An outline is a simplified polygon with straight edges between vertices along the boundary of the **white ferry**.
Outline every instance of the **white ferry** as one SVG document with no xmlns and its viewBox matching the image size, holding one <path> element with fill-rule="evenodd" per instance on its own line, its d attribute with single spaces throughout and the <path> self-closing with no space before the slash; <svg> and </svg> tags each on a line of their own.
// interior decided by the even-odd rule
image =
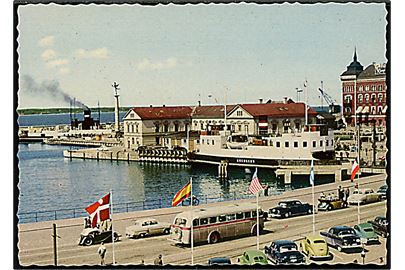
<svg viewBox="0 0 405 270">
<path fill-rule="evenodd" d="M 272 136 L 249 136 L 241 134 L 232 134 L 228 131 L 221 131 L 213 133 L 201 135 L 194 152 L 190 153 L 189 158 L 191 162 L 196 162 L 218 164 L 222 161 L 227 161 L 229 166 L 258 167 L 256 166 L 277 167 L 282 163 L 293 161 L 300 161 L 304 163 L 309 163 L 312 159 L 319 160 L 333 160 L 335 156 L 334 135 L 333 130 L 324 125 L 308 125 L 301 133 L 288 133 Z"/>
</svg>

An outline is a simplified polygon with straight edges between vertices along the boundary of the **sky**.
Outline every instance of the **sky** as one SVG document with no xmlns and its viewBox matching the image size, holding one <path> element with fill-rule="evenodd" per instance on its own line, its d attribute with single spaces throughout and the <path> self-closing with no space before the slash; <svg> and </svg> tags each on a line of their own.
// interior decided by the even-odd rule
<svg viewBox="0 0 405 270">
<path fill-rule="evenodd" d="M 312 5 L 294 4 L 261 5 L 249 4 L 207 5 L 203 4 L 179 6 L 103 5 L 72 6 L 50 5 L 28 5 L 19 7 L 18 42 L 20 84 L 18 108 L 49 107 L 69 107 L 69 99 L 74 98 L 88 106 L 114 106 L 112 82 L 117 81 L 120 86 L 120 102 L 121 106 L 196 105 L 199 99 L 204 104 L 245 103 L 257 102 L 259 98 L 277 100 L 287 97 L 297 99 L 296 88 L 303 88 L 304 80 L 308 81 L 308 103 L 314 105 L 321 104 L 318 89 L 323 81 L 324 90 L 340 103 L 340 75 L 352 61 L 355 46 L 358 57 L 364 68 L 373 62 L 379 63 L 386 62 L 385 54 L 386 12 L 383 4 L 329 4 Z"/>
</svg>

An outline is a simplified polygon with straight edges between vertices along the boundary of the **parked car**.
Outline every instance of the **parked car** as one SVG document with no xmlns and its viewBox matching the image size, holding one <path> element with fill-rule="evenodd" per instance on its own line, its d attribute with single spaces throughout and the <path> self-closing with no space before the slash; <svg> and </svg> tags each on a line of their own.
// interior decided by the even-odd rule
<svg viewBox="0 0 405 270">
<path fill-rule="evenodd" d="M 208 264 L 211 265 L 229 265 L 231 264 L 231 260 L 227 257 L 213 257 L 215 258 L 211 258 L 208 260 Z"/>
<path fill-rule="evenodd" d="M 363 204 L 375 202 L 382 200 L 380 194 L 375 193 L 372 189 L 368 188 L 365 189 L 358 189 L 354 191 L 352 195 L 349 196 L 348 201 L 349 204 L 359 204 L 357 203 Z"/>
<path fill-rule="evenodd" d="M 97 228 L 85 228 L 81 233 L 79 243 L 79 245 L 90 246 L 90 245 L 99 243 L 104 242 L 104 243 L 113 241 L 112 240 L 112 235 L 113 235 L 111 230 L 103 231 L 101 229 Z M 121 236 L 118 232 L 114 232 L 114 241 L 118 241 Z"/>
<path fill-rule="evenodd" d="M 319 236 L 311 235 L 313 236 L 306 236 L 301 242 L 301 244 L 302 252 L 306 255 L 311 259 L 332 259 L 332 255 L 329 251 L 329 249 L 328 245 L 326 241 L 323 237 Z"/>
<path fill-rule="evenodd" d="M 374 231 L 379 235 L 386 238 L 389 234 L 388 229 L 388 219 L 387 221 L 386 217 L 381 216 L 377 216 L 374 220 L 370 221 L 368 221 L 373 227 Z"/>
<path fill-rule="evenodd" d="M 376 232 L 374 231 L 373 226 L 372 224 L 368 223 L 362 223 L 357 225 L 356 226 L 355 224 L 354 229 L 356 233 L 358 237 L 359 236 L 361 240 L 365 242 L 366 244 L 370 244 L 379 243 L 379 238 Z"/>
<path fill-rule="evenodd" d="M 298 251 L 298 246 L 293 241 L 287 240 L 277 240 L 273 242 L 268 246 L 265 246 L 265 253 L 267 256 L 267 258 L 276 264 L 294 264 L 305 263 L 305 258 L 302 253 Z"/>
<path fill-rule="evenodd" d="M 329 211 L 337 209 L 345 208 L 348 206 L 347 202 L 335 196 L 331 197 L 327 196 L 327 197 L 318 199 L 319 203 L 317 207 L 319 211 Z"/>
<path fill-rule="evenodd" d="M 320 232 L 320 235 L 325 238 L 329 246 L 335 247 L 338 251 L 347 250 L 355 250 L 362 249 L 360 238 L 356 234 L 353 228 L 346 226 L 336 226 L 331 228 L 326 232 Z"/>
<path fill-rule="evenodd" d="M 384 185 L 382 186 L 377 190 L 377 194 L 379 194 L 380 195 L 382 199 L 386 199 L 387 189 L 388 191 L 388 185 Z"/>
<path fill-rule="evenodd" d="M 169 234 L 170 230 L 171 224 L 167 223 L 159 222 L 155 219 L 151 218 L 146 219 L 136 220 L 134 224 L 126 228 L 126 237 L 131 238 L 139 238 L 147 236 L 162 234 Z"/>
<path fill-rule="evenodd" d="M 313 209 L 313 206 L 307 203 L 302 203 L 301 201 L 297 200 L 289 200 L 285 201 L 278 202 L 278 206 L 269 210 L 269 213 L 271 217 L 282 218 L 287 218 L 292 216 L 299 215 L 311 214 Z"/>
<path fill-rule="evenodd" d="M 245 252 L 244 251 L 243 255 L 239 256 L 238 259 L 237 258 L 239 264 L 244 265 L 252 265 L 256 264 L 263 265 L 267 265 L 268 263 L 268 261 L 265 255 L 262 251 L 254 250 L 249 250 Z"/>
</svg>

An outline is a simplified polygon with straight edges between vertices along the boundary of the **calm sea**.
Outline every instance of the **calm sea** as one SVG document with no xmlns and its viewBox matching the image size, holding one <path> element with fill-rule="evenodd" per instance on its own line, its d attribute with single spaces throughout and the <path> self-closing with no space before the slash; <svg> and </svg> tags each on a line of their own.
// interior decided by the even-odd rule
<svg viewBox="0 0 405 270">
<path fill-rule="evenodd" d="M 63 150 L 71 148 L 67 146 L 48 145 L 40 143 L 33 143 L 29 144 L 19 144 L 18 151 L 19 180 L 18 187 L 20 192 L 18 213 L 21 223 L 53 219 L 68 218 L 86 215 L 84 208 L 96 201 L 111 190 L 113 191 L 113 202 L 116 206 L 115 212 L 121 212 L 152 208 L 169 207 L 174 194 L 193 177 L 193 191 L 202 203 L 251 196 L 247 191 L 252 175 L 246 174 L 244 169 L 230 169 L 229 180 L 225 181 L 217 179 L 217 167 L 200 165 L 146 164 L 136 162 L 114 161 L 102 161 L 74 159 L 70 160 L 63 157 Z M 276 178 L 272 170 L 259 169 L 258 174 L 261 182 L 270 186 L 275 193 L 280 192 L 284 187 Z M 304 187 L 309 185 L 309 179 L 294 180 L 292 188 Z M 28 125 L 36 125 L 41 122 L 43 115 L 29 117 Z M 55 116 L 52 121 L 47 116 L 47 122 L 42 124 L 55 124 L 56 119 L 60 119 Z M 325 178 L 322 182 L 329 182 Z M 66 116 L 60 115 L 61 119 Z"/>
</svg>

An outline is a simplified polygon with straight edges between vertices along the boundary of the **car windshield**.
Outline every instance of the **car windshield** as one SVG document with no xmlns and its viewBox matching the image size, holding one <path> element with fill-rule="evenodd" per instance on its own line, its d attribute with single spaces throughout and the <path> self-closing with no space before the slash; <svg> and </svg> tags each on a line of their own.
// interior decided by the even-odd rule
<svg viewBox="0 0 405 270">
<path fill-rule="evenodd" d="M 297 250 L 297 247 L 294 245 L 285 245 L 281 247 L 280 248 L 280 252 L 285 252 L 290 251 Z"/>
<path fill-rule="evenodd" d="M 363 194 L 362 191 L 356 190 L 352 193 L 355 194 Z"/>
<path fill-rule="evenodd" d="M 371 228 L 364 228 L 364 231 L 367 232 L 373 232 L 373 229 Z"/>
<path fill-rule="evenodd" d="M 279 206 L 283 208 L 287 208 L 287 203 L 281 202 L 280 201 Z"/>
<path fill-rule="evenodd" d="M 323 244 L 326 242 L 323 240 L 314 240 L 313 243 L 316 244 Z"/>
<path fill-rule="evenodd" d="M 346 229 L 348 230 L 343 230 L 338 233 L 339 236 L 341 236 L 354 235 L 355 234 L 353 230 L 351 229 Z"/>
<path fill-rule="evenodd" d="M 256 262 L 260 262 L 264 260 L 264 257 L 260 256 L 256 256 L 252 259 Z"/>
<path fill-rule="evenodd" d="M 186 220 L 181 218 L 176 218 L 175 223 L 177 225 L 182 225 L 186 224 Z"/>
</svg>

